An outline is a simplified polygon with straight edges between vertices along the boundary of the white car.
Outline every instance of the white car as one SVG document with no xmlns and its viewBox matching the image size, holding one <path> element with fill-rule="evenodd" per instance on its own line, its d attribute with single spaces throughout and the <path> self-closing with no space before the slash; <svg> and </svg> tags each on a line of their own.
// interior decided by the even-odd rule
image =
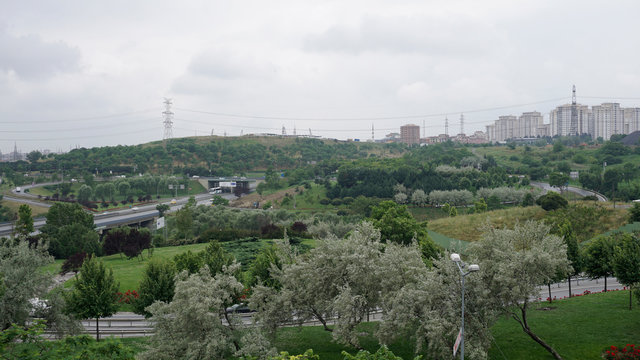
<svg viewBox="0 0 640 360">
<path fill-rule="evenodd" d="M 132 211 L 136 211 L 141 210 L 137 207 L 135 206 L 131 208 Z"/>
</svg>

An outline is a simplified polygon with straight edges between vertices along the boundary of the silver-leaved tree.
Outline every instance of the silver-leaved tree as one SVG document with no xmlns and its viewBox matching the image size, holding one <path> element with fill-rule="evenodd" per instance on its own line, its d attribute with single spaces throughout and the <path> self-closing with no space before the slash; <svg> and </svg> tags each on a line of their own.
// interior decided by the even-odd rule
<svg viewBox="0 0 640 360">
<path fill-rule="evenodd" d="M 169 303 L 158 301 L 145 309 L 152 315 L 150 320 L 154 325 L 156 332 L 151 339 L 149 349 L 140 355 L 140 359 L 160 360 L 165 359 L 224 359 L 243 356 L 254 356 L 262 359 L 275 354 L 274 350 L 270 349 L 268 341 L 253 327 L 244 325 L 234 314 L 227 313 L 226 308 L 232 304 L 243 290 L 243 286 L 233 275 L 239 269 L 239 264 L 235 263 L 229 266 L 224 266 L 222 272 L 212 277 L 208 266 L 203 266 L 197 273 L 189 275 L 187 271 L 181 272 L 177 278 L 173 300 Z"/>
<path fill-rule="evenodd" d="M 532 331 L 527 316 L 531 300 L 539 296 L 539 286 L 552 279 L 559 273 L 568 273 L 571 269 L 566 250 L 566 245 L 560 237 L 550 234 L 548 225 L 528 220 L 525 224 L 516 224 L 514 229 L 486 229 L 481 239 L 470 246 L 469 251 L 479 264 L 481 271 L 473 276 L 479 276 L 488 293 L 488 307 L 509 315 L 520 325 L 525 333 L 549 352 L 557 359 L 562 359 L 554 348 Z"/>
</svg>

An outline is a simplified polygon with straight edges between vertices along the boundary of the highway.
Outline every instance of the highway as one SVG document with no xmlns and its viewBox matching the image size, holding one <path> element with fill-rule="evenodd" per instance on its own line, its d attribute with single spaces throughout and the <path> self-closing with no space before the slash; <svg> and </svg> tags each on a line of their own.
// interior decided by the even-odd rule
<svg viewBox="0 0 640 360">
<path fill-rule="evenodd" d="M 581 196 L 596 196 L 599 202 L 604 202 L 608 201 L 606 197 L 596 192 L 576 187 L 572 186 L 568 186 L 566 190 L 575 193 Z M 529 183 L 533 186 L 538 187 L 546 191 L 561 192 L 558 188 L 550 186 L 548 183 L 536 182 L 532 181 Z"/>
<path fill-rule="evenodd" d="M 159 215 L 158 211 L 155 209 L 158 203 L 151 203 L 153 204 L 136 206 L 137 210 L 129 209 L 107 211 L 98 214 L 94 214 L 94 222 L 97 229 L 135 223 L 150 220 Z M 170 206 L 169 212 L 176 211 L 188 202 L 188 197 L 177 198 L 175 205 L 170 202 L 162 202 Z M 21 197 L 11 197 L 5 196 L 4 199 L 25 203 L 34 203 L 39 206 L 50 206 L 52 205 Z M 14 225 L 12 222 L 0 223 L 0 236 L 7 236 L 12 234 Z M 205 205 L 210 203 L 211 195 L 207 194 L 200 194 L 195 196 L 198 205 Z M 34 227 L 38 229 L 45 225 L 46 221 L 44 218 L 36 218 L 34 221 Z M 232 194 L 222 194 L 226 198 L 231 198 L 236 197 Z"/>
<path fill-rule="evenodd" d="M 101 335 L 105 337 L 110 336 L 125 338 L 126 337 L 140 337 L 153 335 L 154 331 L 153 324 L 142 316 L 129 312 L 120 312 L 110 317 L 99 319 Z M 572 295 L 582 295 L 587 291 L 594 293 L 603 291 L 604 285 L 604 278 L 594 280 L 588 279 L 572 280 Z M 551 285 L 551 295 L 552 299 L 561 299 L 568 296 L 568 286 L 567 281 Z M 95 331 L 96 323 L 95 319 L 81 321 L 85 333 L 95 337 Z M 608 290 L 613 291 L 622 290 L 623 286 L 614 278 L 610 277 L 607 282 Z M 535 301 L 545 302 L 548 296 L 548 286 L 543 286 L 539 287 L 540 293 L 538 297 L 530 300 Z M 239 316 L 244 325 L 252 325 L 253 321 L 251 313 L 240 313 Z M 376 312 L 371 314 L 370 321 L 382 321 L 382 312 Z M 303 326 L 321 326 L 320 322 L 312 320 L 303 324 Z M 333 324 L 330 319 L 327 324 Z"/>
</svg>

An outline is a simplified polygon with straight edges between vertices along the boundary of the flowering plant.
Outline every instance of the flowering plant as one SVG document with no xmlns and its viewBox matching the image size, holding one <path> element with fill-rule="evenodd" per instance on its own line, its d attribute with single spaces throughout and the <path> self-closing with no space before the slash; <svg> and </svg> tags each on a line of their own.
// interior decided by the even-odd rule
<svg viewBox="0 0 640 360">
<path fill-rule="evenodd" d="M 619 348 L 613 345 L 603 354 L 603 358 L 607 360 L 617 360 L 636 359 L 640 359 L 640 347 L 636 348 L 634 344 L 626 344 L 626 346 L 622 348 Z"/>
<path fill-rule="evenodd" d="M 134 300 L 139 298 L 139 295 L 136 290 L 127 290 L 125 293 L 119 292 L 116 294 L 118 298 L 118 302 L 121 303 L 125 303 L 129 304 L 133 302 Z"/>
</svg>

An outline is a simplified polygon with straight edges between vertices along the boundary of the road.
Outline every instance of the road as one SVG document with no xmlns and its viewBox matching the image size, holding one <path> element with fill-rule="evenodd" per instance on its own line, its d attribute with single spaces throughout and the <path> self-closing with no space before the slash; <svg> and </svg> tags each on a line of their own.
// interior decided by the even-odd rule
<svg viewBox="0 0 640 360">
<path fill-rule="evenodd" d="M 588 190 L 572 186 L 568 186 L 567 189 L 569 191 L 577 194 L 581 196 L 596 196 L 599 202 L 604 202 L 608 201 L 606 197 L 598 193 Z M 529 183 L 533 186 L 538 187 L 546 191 L 560 192 L 558 188 L 550 186 L 548 183 L 536 182 L 532 181 Z"/>
<path fill-rule="evenodd" d="M 128 337 L 136 337 L 149 336 L 153 335 L 154 330 L 152 324 L 142 316 L 129 312 L 119 312 L 111 317 L 100 319 L 100 328 L 102 336 Z M 604 291 L 604 278 L 594 280 L 588 279 L 572 280 L 572 295 L 579 295 L 584 294 L 587 290 L 592 293 Z M 551 285 L 551 296 L 555 299 L 561 299 L 568 296 L 568 284 L 564 282 Z M 87 334 L 94 334 L 96 324 L 95 320 L 85 320 L 81 322 Z M 616 279 L 610 277 L 607 281 L 608 290 L 620 290 L 624 288 Z M 543 286 L 539 288 L 541 294 L 536 298 L 530 300 L 539 301 L 545 301 L 548 297 L 548 287 Z M 245 325 L 251 325 L 253 321 L 251 314 L 238 314 Z M 382 321 L 382 312 L 376 312 L 371 315 L 370 321 Z M 310 321 L 303 324 L 303 326 L 317 326 L 321 325 L 319 321 Z"/>
<path fill-rule="evenodd" d="M 117 226 L 118 225 L 146 221 L 158 216 L 159 212 L 155 209 L 158 204 L 154 203 L 149 205 L 136 206 L 137 210 L 129 209 L 117 210 L 94 214 L 94 221 L 96 228 Z M 176 203 L 162 202 L 170 206 L 169 212 L 176 211 L 187 203 L 189 197 L 177 198 Z M 5 236 L 10 235 L 13 231 L 14 223 L 2 223 L 0 226 L 0 236 Z M 199 194 L 195 196 L 198 205 L 203 205 L 210 204 L 210 200 L 212 196 L 208 194 Z M 34 227 L 38 229 L 45 225 L 46 221 L 44 218 L 36 218 L 34 221 Z M 36 201 L 23 198 L 16 198 L 21 202 L 27 203 Z M 226 198 L 235 198 L 234 194 L 222 194 Z M 42 206 L 44 203 L 37 202 L 37 205 Z M 5 200 L 9 198 L 13 199 L 15 197 L 5 197 Z"/>
</svg>

